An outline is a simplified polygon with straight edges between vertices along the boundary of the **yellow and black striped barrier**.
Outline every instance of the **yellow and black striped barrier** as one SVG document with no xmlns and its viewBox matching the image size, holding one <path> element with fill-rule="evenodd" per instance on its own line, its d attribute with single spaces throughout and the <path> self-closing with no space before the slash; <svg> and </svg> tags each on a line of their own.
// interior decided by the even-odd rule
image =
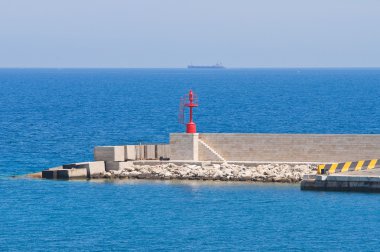
<svg viewBox="0 0 380 252">
<path fill-rule="evenodd" d="M 364 160 L 352 162 L 337 163 L 327 164 L 322 164 L 318 165 L 318 168 L 317 173 L 320 174 L 330 174 L 343 172 L 354 171 L 369 170 L 375 168 L 380 168 L 380 164 L 379 159 L 374 159 L 370 160 Z"/>
</svg>

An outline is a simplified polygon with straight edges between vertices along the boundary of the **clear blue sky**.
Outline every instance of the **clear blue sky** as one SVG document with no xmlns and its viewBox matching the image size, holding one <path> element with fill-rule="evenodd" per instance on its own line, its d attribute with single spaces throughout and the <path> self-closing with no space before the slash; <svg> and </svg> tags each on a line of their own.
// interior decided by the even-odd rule
<svg viewBox="0 0 380 252">
<path fill-rule="evenodd" d="M 0 67 L 183 67 L 189 64 L 212 64 L 220 61 L 229 67 L 380 67 L 380 0 L 228 0 L 101 0 L 0 0 Z"/>
</svg>

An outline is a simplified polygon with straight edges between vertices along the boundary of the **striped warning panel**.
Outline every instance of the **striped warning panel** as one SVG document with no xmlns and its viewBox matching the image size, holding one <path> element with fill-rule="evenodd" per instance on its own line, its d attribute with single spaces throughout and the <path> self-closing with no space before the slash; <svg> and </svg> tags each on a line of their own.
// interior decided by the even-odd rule
<svg viewBox="0 0 380 252">
<path fill-rule="evenodd" d="M 350 171 L 354 171 L 369 170 L 375 168 L 380 168 L 380 163 L 379 159 L 373 159 L 371 160 L 364 160 L 352 162 L 338 163 L 326 164 L 322 164 L 318 165 L 318 171 L 317 169 L 318 174 L 330 174 L 344 172 Z"/>
</svg>

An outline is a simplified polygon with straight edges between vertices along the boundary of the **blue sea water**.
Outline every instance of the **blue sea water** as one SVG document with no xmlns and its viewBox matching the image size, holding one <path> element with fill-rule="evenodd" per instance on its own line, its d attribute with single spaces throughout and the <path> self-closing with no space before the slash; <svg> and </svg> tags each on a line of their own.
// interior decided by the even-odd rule
<svg viewBox="0 0 380 252">
<path fill-rule="evenodd" d="M 126 181 L 122 182 L 64 181 L 51 181 L 13 178 L 9 176 L 39 171 L 44 168 L 72 162 L 91 160 L 93 146 L 168 141 L 168 133 L 184 131 L 184 126 L 177 123 L 179 98 L 191 88 L 198 94 L 200 107 L 195 109 L 195 120 L 200 132 L 305 133 L 347 133 L 380 134 L 380 69 L 236 69 L 214 70 L 164 69 L 0 69 L 0 251 L 62 251 L 83 250 L 87 251 L 164 250 L 226 250 L 309 251 L 313 250 L 342 251 L 350 250 L 375 251 L 380 241 L 380 194 L 311 192 L 300 191 L 298 185 L 204 182 Z"/>
</svg>

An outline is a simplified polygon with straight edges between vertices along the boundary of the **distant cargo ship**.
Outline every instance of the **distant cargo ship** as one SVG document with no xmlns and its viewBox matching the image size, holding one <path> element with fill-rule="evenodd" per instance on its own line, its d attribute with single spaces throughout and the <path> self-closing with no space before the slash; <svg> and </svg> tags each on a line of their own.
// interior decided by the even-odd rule
<svg viewBox="0 0 380 252">
<path fill-rule="evenodd" d="M 225 68 L 222 64 L 218 63 L 217 64 L 208 66 L 206 65 L 188 65 L 188 67 L 186 68 L 193 69 L 193 68 L 200 69 L 225 69 Z"/>
</svg>

